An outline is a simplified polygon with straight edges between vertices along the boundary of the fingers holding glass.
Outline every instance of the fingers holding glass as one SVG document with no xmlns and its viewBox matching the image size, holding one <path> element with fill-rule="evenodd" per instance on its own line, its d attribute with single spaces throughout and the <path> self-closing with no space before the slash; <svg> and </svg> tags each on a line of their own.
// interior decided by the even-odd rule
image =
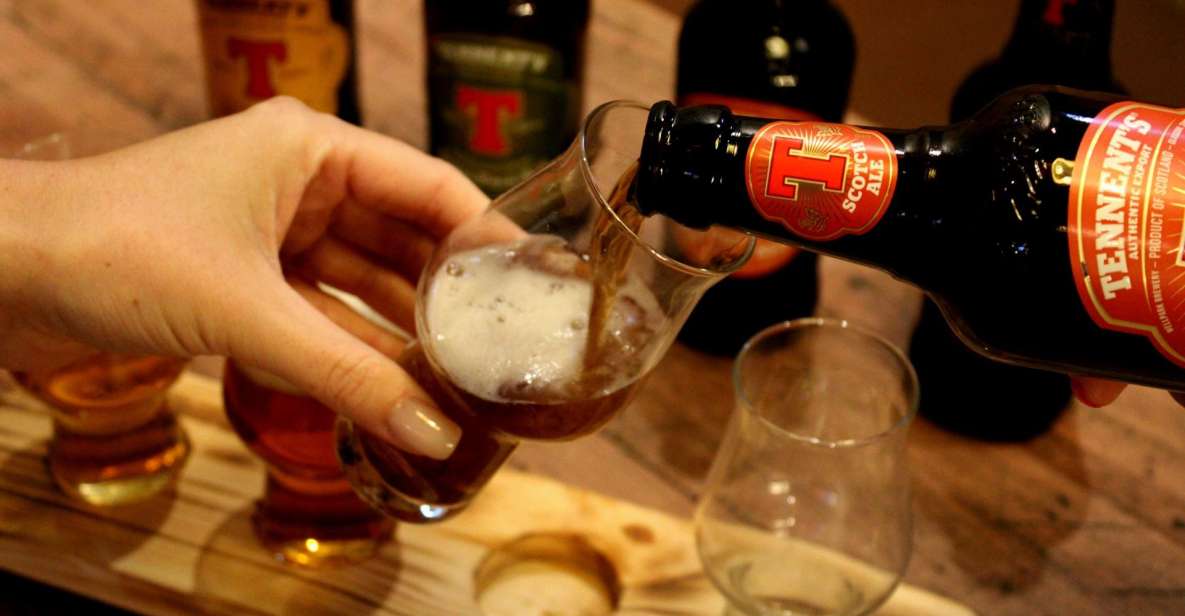
<svg viewBox="0 0 1185 616">
<path fill-rule="evenodd" d="M 382 266 L 348 245 L 332 237 L 324 237 L 297 258 L 291 260 L 288 270 L 309 281 L 323 283 L 356 296 L 406 332 L 413 332 L 415 328 L 415 288 L 406 278 Z"/>
<path fill-rule="evenodd" d="M 358 310 L 337 297 L 306 282 L 296 279 L 288 279 L 289 285 L 306 300 L 337 325 L 382 354 L 394 359 L 402 353 L 407 343 L 406 335 L 391 330 L 360 314 Z"/>
<path fill-rule="evenodd" d="M 337 130 L 342 133 L 337 145 L 329 154 L 325 164 L 344 170 L 348 197 L 359 205 L 411 223 L 437 238 L 442 238 L 458 225 L 481 214 L 490 201 L 474 184 L 452 165 L 424 153 L 405 143 L 338 121 Z"/>
<path fill-rule="evenodd" d="M 419 227 L 407 222 L 349 202 L 342 205 L 331 228 L 333 236 L 361 251 L 374 261 L 383 265 L 398 273 L 414 284 L 426 266 L 437 243 L 433 237 Z"/>
<path fill-rule="evenodd" d="M 462 223 L 441 241 L 417 288 L 417 339 L 398 362 L 461 428 L 461 440 L 448 460 L 431 460 L 394 449 L 346 420 L 340 423 L 338 452 L 352 484 L 369 502 L 394 516 L 414 522 L 439 521 L 463 509 L 522 439 L 569 440 L 595 431 L 624 406 L 665 351 L 694 303 L 706 288 L 740 265 L 751 249 L 752 239 L 742 238 L 704 266 L 686 263 L 670 250 L 668 226 L 676 223 L 658 216 L 641 221 L 627 190 L 640 146 L 640 130 L 609 130 L 643 126 L 648 111 L 638 105 L 614 104 L 595 111 L 588 139 L 581 139 L 564 155 L 503 195 L 485 214 Z"/>
</svg>

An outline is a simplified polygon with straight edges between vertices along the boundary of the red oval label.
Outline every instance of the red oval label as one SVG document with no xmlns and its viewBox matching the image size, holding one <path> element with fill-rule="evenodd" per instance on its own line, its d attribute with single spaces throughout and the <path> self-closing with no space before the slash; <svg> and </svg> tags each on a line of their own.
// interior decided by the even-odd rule
<svg viewBox="0 0 1185 616">
<path fill-rule="evenodd" d="M 896 188 L 897 164 L 892 144 L 879 132 L 844 125 L 816 122 L 777 121 L 762 127 L 754 137 L 749 147 L 745 167 L 749 196 L 756 209 L 768 220 L 779 222 L 791 231 L 805 239 L 820 241 L 834 239 L 846 235 L 867 233 L 883 216 Z"/>
<path fill-rule="evenodd" d="M 1112 104 L 1095 117 L 1083 138 L 1075 160 L 1071 179 L 1067 227 L 1071 262 L 1081 302 L 1098 326 L 1110 330 L 1145 335 L 1168 359 L 1185 368 L 1185 148 L 1185 111 L 1131 102 Z"/>
</svg>

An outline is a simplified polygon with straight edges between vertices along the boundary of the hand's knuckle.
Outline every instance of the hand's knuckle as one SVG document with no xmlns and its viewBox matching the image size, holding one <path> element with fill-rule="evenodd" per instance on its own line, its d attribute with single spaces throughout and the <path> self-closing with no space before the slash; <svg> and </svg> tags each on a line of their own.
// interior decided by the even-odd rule
<svg viewBox="0 0 1185 616">
<path fill-rule="evenodd" d="M 470 185 L 472 182 L 459 168 L 448 162 L 437 158 L 439 167 L 439 188 L 443 191 L 455 189 L 459 187 Z"/>
<path fill-rule="evenodd" d="M 307 105 L 295 97 L 285 95 L 281 95 L 269 99 L 256 105 L 253 109 L 260 113 L 273 116 L 292 117 L 308 116 L 314 113 Z"/>
<path fill-rule="evenodd" d="M 437 212 L 443 217 L 446 206 L 454 202 L 457 195 L 463 192 L 463 187 L 470 183 L 469 179 L 456 167 L 440 159 L 432 159 L 434 166 L 425 169 L 431 179 L 426 195 L 428 203 L 432 205 L 432 211 Z"/>
<path fill-rule="evenodd" d="M 359 267 L 353 273 L 353 282 L 356 287 L 358 293 L 366 295 L 371 295 L 380 293 L 386 285 L 387 281 L 384 270 L 376 266 L 369 267 Z"/>
<path fill-rule="evenodd" d="M 325 380 L 321 385 L 324 401 L 337 410 L 358 402 L 364 393 L 381 375 L 383 367 L 377 358 L 362 356 L 343 356 L 332 361 L 325 371 Z"/>
<path fill-rule="evenodd" d="M 327 122 L 337 121 L 335 117 L 312 109 L 303 102 L 290 96 L 277 96 L 262 102 L 251 108 L 250 112 L 254 114 L 259 121 L 274 129 L 273 135 L 285 135 L 306 138 L 319 132 L 323 132 L 323 125 Z"/>
</svg>

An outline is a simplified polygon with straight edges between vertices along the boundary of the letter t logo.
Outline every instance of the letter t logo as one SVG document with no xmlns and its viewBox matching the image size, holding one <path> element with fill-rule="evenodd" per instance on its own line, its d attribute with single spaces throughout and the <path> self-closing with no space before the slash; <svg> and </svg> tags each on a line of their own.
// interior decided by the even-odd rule
<svg viewBox="0 0 1185 616">
<path fill-rule="evenodd" d="M 247 95 L 253 98 L 260 99 L 271 98 L 277 94 L 269 69 L 268 59 L 272 58 L 279 62 L 283 62 L 287 59 L 286 46 L 282 41 L 252 41 L 231 37 L 228 41 L 228 51 L 232 60 L 245 56 L 248 74 Z"/>
<path fill-rule="evenodd" d="M 825 158 L 809 157 L 802 151 L 803 139 L 795 137 L 775 137 L 773 141 L 771 154 L 769 179 L 766 189 L 766 195 L 790 200 L 798 200 L 801 183 L 819 184 L 825 190 L 837 192 L 842 191 L 847 168 L 847 156 L 831 153 Z"/>
<path fill-rule="evenodd" d="M 455 103 L 458 109 L 473 117 L 474 124 L 469 141 L 469 147 L 473 152 L 495 156 L 504 156 L 510 152 L 510 144 L 506 130 L 508 121 L 522 116 L 523 110 L 523 94 L 518 90 L 488 90 L 462 85 L 456 89 Z"/>
<path fill-rule="evenodd" d="M 1059 27 L 1063 26 L 1065 21 L 1064 16 L 1064 5 L 1077 5 L 1077 0 L 1049 0 L 1045 11 L 1042 18 L 1047 23 L 1052 26 Z"/>
</svg>

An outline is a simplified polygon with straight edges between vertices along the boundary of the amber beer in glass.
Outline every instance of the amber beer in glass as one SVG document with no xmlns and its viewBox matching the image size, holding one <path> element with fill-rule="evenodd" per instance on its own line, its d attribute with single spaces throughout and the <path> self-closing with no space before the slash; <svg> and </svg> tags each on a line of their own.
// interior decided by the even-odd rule
<svg viewBox="0 0 1185 616">
<path fill-rule="evenodd" d="M 752 250 L 752 239 L 737 234 L 714 241 L 696 237 L 697 258 L 682 254 L 675 232 L 701 234 L 658 215 L 643 221 L 629 203 L 627 190 L 638 153 L 647 110 L 639 105 L 619 103 L 602 106 L 589 116 L 575 144 L 562 156 L 496 200 L 486 214 L 453 230 L 436 251 L 419 282 L 416 314 L 417 338 L 399 361 L 463 431 L 453 456 L 437 461 L 402 451 L 340 419 L 338 456 L 358 493 L 374 506 L 401 519 L 416 522 L 439 521 L 463 509 L 522 439 L 568 440 L 596 431 L 628 402 L 669 345 L 702 291 L 744 262 Z"/>
<path fill-rule="evenodd" d="M 50 407 L 53 417 L 53 437 L 49 446 L 48 465 L 55 482 L 69 495 L 94 505 L 122 505 L 146 499 L 172 485 L 190 452 L 190 446 L 185 434 L 166 404 L 166 392 L 184 368 L 187 361 L 175 358 L 130 356 L 97 353 L 84 359 L 54 370 L 24 372 L 14 375 L 21 384 Z"/>
<path fill-rule="evenodd" d="M 305 565 L 348 563 L 368 557 L 392 535 L 393 521 L 368 506 L 354 494 L 339 465 L 334 450 L 333 434 L 335 415 L 331 410 L 278 378 L 228 361 L 223 381 L 225 409 L 231 424 L 250 449 L 266 461 L 268 471 L 264 497 L 258 501 L 252 518 L 256 535 L 266 548 L 287 561 Z"/>
<path fill-rule="evenodd" d="M 48 467 L 57 485 L 68 495 L 93 505 L 123 505 L 149 498 L 174 483 L 191 450 L 186 435 L 166 405 L 166 393 L 185 367 L 186 359 L 112 354 L 97 351 L 66 366 L 15 373 L 14 378 L 49 407 L 53 418 L 53 436 L 48 449 Z M 56 133 L 26 144 L 10 156 L 30 160 L 64 160 L 71 157 L 71 143 L 65 134 Z"/>
</svg>

